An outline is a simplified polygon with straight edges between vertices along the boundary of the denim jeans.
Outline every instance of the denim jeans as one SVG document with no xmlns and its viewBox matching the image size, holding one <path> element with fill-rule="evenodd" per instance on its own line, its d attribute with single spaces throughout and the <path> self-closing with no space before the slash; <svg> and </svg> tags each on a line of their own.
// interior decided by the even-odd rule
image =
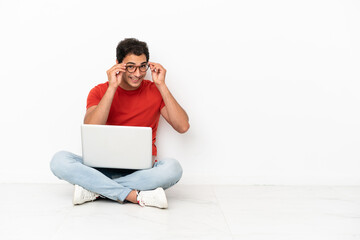
<svg viewBox="0 0 360 240">
<path fill-rule="evenodd" d="M 82 157 L 66 151 L 60 151 L 54 155 L 50 163 L 50 167 L 55 176 L 72 184 L 78 185 L 88 190 L 96 193 L 113 200 L 123 202 L 132 190 L 151 190 L 160 187 L 166 189 L 176 184 L 180 179 L 182 175 L 182 168 L 177 160 L 169 158 L 157 161 L 152 168 L 143 170 L 114 169 L 104 168 L 95 168 L 84 165 Z"/>
</svg>

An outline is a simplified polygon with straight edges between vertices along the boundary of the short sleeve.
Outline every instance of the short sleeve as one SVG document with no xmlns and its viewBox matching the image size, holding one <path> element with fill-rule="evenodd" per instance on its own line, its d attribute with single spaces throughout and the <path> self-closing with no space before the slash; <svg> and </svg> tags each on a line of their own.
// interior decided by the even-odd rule
<svg viewBox="0 0 360 240">
<path fill-rule="evenodd" d="M 92 89 L 91 90 L 88 95 L 87 100 L 87 104 L 86 109 L 90 108 L 92 106 L 98 105 L 101 100 L 100 91 L 99 86 L 97 86 Z"/>
</svg>

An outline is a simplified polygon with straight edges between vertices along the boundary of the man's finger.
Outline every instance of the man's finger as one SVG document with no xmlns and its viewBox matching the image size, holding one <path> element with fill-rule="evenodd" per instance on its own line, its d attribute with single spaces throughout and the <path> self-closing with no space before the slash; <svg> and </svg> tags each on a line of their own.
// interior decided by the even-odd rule
<svg viewBox="0 0 360 240">
<path fill-rule="evenodd" d="M 150 67 L 156 67 L 160 65 L 160 64 L 155 63 L 151 62 L 149 62 Z"/>
<path fill-rule="evenodd" d="M 127 69 L 125 67 L 121 67 L 117 66 L 115 67 L 114 67 L 109 70 L 110 72 L 119 71 L 124 71 Z"/>
<path fill-rule="evenodd" d="M 152 62 L 149 62 L 150 65 L 159 66 L 159 67 L 163 67 L 161 64 Z"/>
</svg>

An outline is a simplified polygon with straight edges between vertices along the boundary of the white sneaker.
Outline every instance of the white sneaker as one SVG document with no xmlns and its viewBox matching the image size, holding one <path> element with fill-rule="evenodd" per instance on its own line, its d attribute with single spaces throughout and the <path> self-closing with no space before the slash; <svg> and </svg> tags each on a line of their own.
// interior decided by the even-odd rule
<svg viewBox="0 0 360 240">
<path fill-rule="evenodd" d="M 99 197 L 100 197 L 100 195 L 93 192 L 87 190 L 78 185 L 75 185 L 74 192 L 73 200 L 73 204 L 76 205 L 82 204 L 86 202 L 93 201 Z"/>
<path fill-rule="evenodd" d="M 158 189 L 147 191 L 141 191 L 138 193 L 137 200 L 140 206 L 151 206 L 161 208 L 168 208 L 168 205 L 166 197 L 165 192 L 162 188 L 156 188 Z"/>
</svg>

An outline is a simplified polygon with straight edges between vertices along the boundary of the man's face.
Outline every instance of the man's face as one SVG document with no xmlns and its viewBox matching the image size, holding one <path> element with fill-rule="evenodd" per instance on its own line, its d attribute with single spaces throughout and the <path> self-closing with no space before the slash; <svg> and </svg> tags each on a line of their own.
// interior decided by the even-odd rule
<svg viewBox="0 0 360 240">
<path fill-rule="evenodd" d="M 143 54 L 139 56 L 133 54 L 129 54 L 123 59 L 122 63 L 126 63 L 127 69 L 124 73 L 123 72 L 122 79 L 120 86 L 121 87 L 126 90 L 136 90 L 140 85 L 144 78 L 146 74 L 146 71 L 140 71 L 145 69 L 144 65 L 148 66 L 147 65 L 147 63 L 145 54 Z"/>
</svg>

